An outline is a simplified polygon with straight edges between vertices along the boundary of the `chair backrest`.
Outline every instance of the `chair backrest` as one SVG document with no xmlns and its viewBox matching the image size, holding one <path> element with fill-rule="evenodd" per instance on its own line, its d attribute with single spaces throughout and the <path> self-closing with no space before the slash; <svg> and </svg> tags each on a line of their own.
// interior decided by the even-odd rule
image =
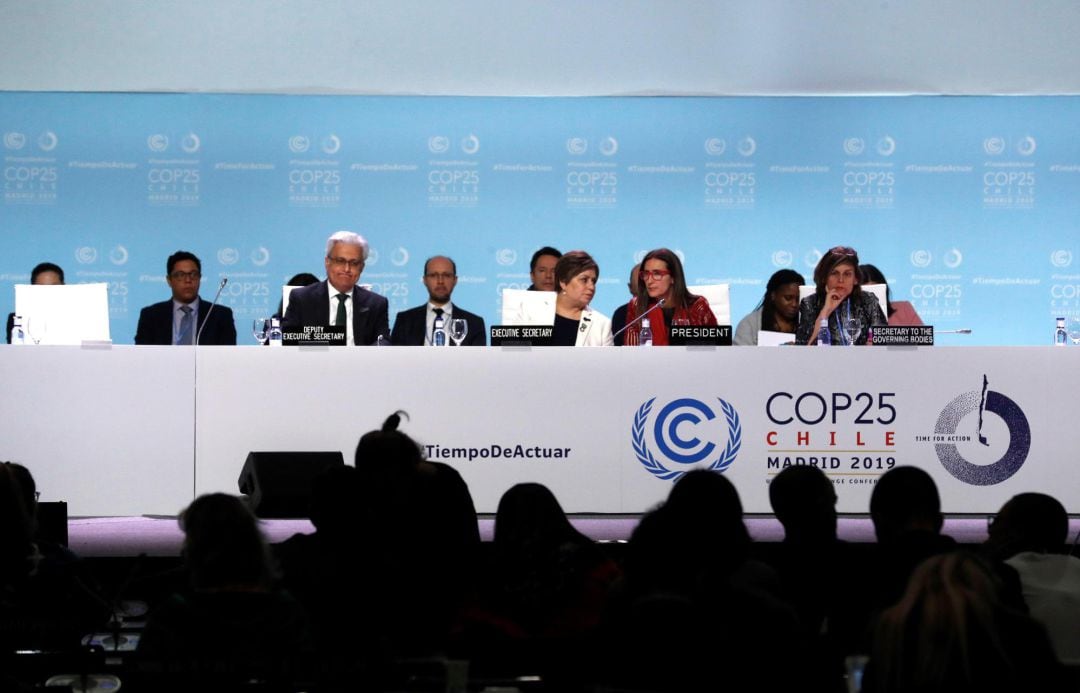
<svg viewBox="0 0 1080 693">
<path fill-rule="evenodd" d="M 549 326 L 554 324 L 556 293 L 552 291 L 532 291 L 521 289 L 508 289 L 503 290 L 502 296 L 501 319 L 501 325 L 540 325 Z"/>
<path fill-rule="evenodd" d="M 282 316 L 284 316 L 289 304 L 290 299 L 290 295 L 293 290 L 300 287 L 293 286 L 289 285 L 284 285 L 282 288 Z"/>
<path fill-rule="evenodd" d="M 696 285 L 687 287 L 690 293 L 705 297 L 719 325 L 731 325 L 730 293 L 729 284 Z"/>
</svg>

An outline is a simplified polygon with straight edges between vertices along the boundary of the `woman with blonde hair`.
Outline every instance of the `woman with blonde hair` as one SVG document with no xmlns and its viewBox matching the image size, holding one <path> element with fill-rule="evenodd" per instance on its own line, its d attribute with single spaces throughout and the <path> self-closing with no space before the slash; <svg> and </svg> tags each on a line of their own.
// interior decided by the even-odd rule
<svg viewBox="0 0 1080 693">
<path fill-rule="evenodd" d="M 901 600 L 881 614 L 862 688 L 867 693 L 979 693 L 1017 691 L 1068 691 L 1061 665 L 1055 657 L 1045 630 L 1027 615 L 1005 605 L 1002 600 L 1002 582 L 989 563 L 975 554 L 961 551 L 930 557 L 916 569 Z"/>
</svg>

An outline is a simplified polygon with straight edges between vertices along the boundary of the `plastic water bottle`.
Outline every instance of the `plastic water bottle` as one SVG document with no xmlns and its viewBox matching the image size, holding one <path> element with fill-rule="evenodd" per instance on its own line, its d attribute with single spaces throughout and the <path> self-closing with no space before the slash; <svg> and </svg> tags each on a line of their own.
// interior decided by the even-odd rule
<svg viewBox="0 0 1080 693">
<path fill-rule="evenodd" d="M 831 332 L 829 328 L 828 319 L 821 319 L 817 340 L 817 346 L 831 346 Z"/>
<path fill-rule="evenodd" d="M 639 337 L 639 346 L 645 346 L 649 347 L 653 346 L 653 337 L 652 332 L 648 318 L 644 318 L 641 322 Z"/>
<path fill-rule="evenodd" d="M 1068 342 L 1068 336 L 1065 325 L 1065 317 L 1058 317 L 1056 320 L 1056 327 L 1054 337 L 1054 346 L 1066 346 Z"/>
<path fill-rule="evenodd" d="M 22 316 L 16 314 L 13 319 L 13 325 L 11 335 L 11 345 L 24 345 L 26 342 L 25 334 L 22 323 Z"/>
<path fill-rule="evenodd" d="M 268 336 L 269 346 L 282 346 L 282 331 L 281 329 L 280 318 L 276 317 L 271 317 L 271 328 Z"/>
<path fill-rule="evenodd" d="M 439 315 L 435 316 L 432 340 L 434 346 L 446 346 L 445 320 L 443 315 Z"/>
</svg>

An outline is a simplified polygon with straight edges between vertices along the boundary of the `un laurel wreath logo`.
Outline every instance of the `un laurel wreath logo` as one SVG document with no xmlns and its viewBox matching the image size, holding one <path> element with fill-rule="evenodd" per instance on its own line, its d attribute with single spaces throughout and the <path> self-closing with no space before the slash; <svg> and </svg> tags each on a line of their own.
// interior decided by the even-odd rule
<svg viewBox="0 0 1080 693">
<path fill-rule="evenodd" d="M 710 458 L 715 454 L 717 446 L 712 441 L 702 445 L 702 441 L 696 438 L 685 440 L 679 437 L 677 427 L 683 422 L 695 424 L 715 419 L 716 415 L 708 405 L 698 400 L 682 397 L 671 402 L 661 409 L 656 418 L 653 438 L 663 456 L 680 464 L 693 464 Z M 635 414 L 632 429 L 632 444 L 636 458 L 650 473 L 663 480 L 678 480 L 687 470 L 671 470 L 654 456 L 646 441 L 646 426 L 656 400 L 655 396 L 642 404 Z M 725 448 L 705 467 L 712 471 L 723 472 L 733 463 L 741 447 L 741 425 L 738 414 L 733 406 L 721 398 L 716 398 L 727 423 L 727 442 Z M 673 449 L 665 440 L 665 427 L 669 438 L 677 449 Z"/>
</svg>

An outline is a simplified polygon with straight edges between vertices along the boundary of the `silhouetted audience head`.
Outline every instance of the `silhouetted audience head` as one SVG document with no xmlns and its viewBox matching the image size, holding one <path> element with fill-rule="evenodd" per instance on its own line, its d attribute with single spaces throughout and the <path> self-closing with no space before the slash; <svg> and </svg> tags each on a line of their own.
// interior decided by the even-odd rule
<svg viewBox="0 0 1080 693">
<path fill-rule="evenodd" d="M 910 531 L 940 532 L 943 522 L 938 491 L 932 478 L 922 468 L 901 466 L 889 470 L 878 479 L 871 496 L 870 511 L 878 542 L 888 542 Z"/>
<path fill-rule="evenodd" d="M 1068 538 L 1068 515 L 1061 503 L 1051 496 L 1040 493 L 1022 493 L 1013 497 L 1003 505 L 990 525 L 987 546 L 996 556 L 1005 559 L 1021 552 L 1053 553 L 1060 552 Z"/>
<path fill-rule="evenodd" d="M 420 447 L 411 437 L 399 430 L 402 417 L 409 418 L 405 411 L 396 411 L 387 418 L 380 429 L 366 433 L 360 438 L 355 453 L 354 462 L 357 469 L 361 471 L 379 469 L 386 471 L 398 470 L 404 472 L 414 470 L 423 460 Z"/>
<path fill-rule="evenodd" d="M 185 536 L 183 551 L 193 589 L 207 591 L 226 589 L 266 590 L 271 586 L 273 575 L 267 545 L 258 527 L 256 519 L 240 499 L 227 494 L 215 493 L 201 496 L 191 503 L 178 519 Z"/>
<path fill-rule="evenodd" d="M 1002 603 L 1003 584 L 989 563 L 973 553 L 959 551 L 932 556 L 915 570 L 900 601 L 884 611 L 877 627 L 865 689 L 876 693 L 1008 691 L 1015 690 L 1048 690 L 1037 681 L 1048 676 L 1055 663 L 1045 632 L 1025 615 L 1011 609 Z"/>
<path fill-rule="evenodd" d="M 14 462 L 5 462 L 4 464 L 12 473 L 21 491 L 21 496 L 23 503 L 23 507 L 32 519 L 36 516 L 37 502 L 37 492 L 36 483 L 29 469 L 22 465 Z"/>
<path fill-rule="evenodd" d="M 708 532 L 734 545 L 748 544 L 750 539 L 743 520 L 743 510 L 740 498 L 734 485 L 722 474 L 706 470 L 695 470 L 685 474 L 675 484 L 667 499 L 666 506 L 674 509 L 688 518 L 699 518 Z"/>
<path fill-rule="evenodd" d="M 750 538 L 742 519 L 742 506 L 737 491 L 728 479 L 719 473 L 703 470 L 696 470 L 687 473 L 676 482 L 666 502 L 644 516 L 632 534 L 626 560 L 626 573 L 630 589 L 639 593 L 660 590 L 685 591 L 698 584 L 704 575 L 719 577 L 731 572 L 744 563 L 749 554 Z"/>
<path fill-rule="evenodd" d="M 786 468 L 774 477 L 769 486 L 769 500 L 774 513 L 785 529 L 785 540 L 790 542 L 823 541 L 834 541 L 837 536 L 836 494 L 832 482 L 822 470 L 814 466 L 797 465 Z"/>
<path fill-rule="evenodd" d="M 510 488 L 500 499 L 495 517 L 494 540 L 496 551 L 500 553 L 515 553 L 526 547 L 547 549 L 569 541 L 589 543 L 590 540 L 573 527 L 554 495 L 546 486 L 538 483 L 521 483 Z"/>
</svg>

